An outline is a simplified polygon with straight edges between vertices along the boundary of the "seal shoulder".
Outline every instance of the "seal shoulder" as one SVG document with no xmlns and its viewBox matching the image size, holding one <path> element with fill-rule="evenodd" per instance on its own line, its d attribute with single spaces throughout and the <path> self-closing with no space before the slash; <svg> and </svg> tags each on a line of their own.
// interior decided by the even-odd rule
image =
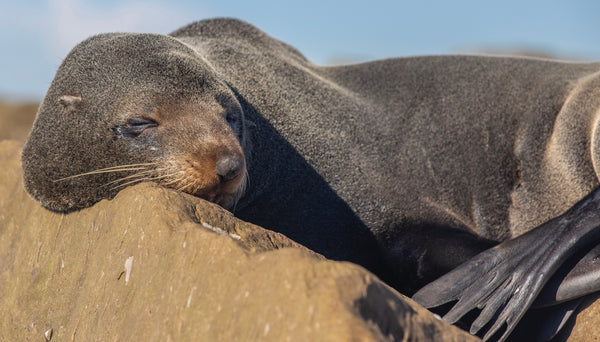
<svg viewBox="0 0 600 342">
<path fill-rule="evenodd" d="M 242 41 L 253 47 L 268 51 L 281 51 L 296 56 L 307 62 L 306 57 L 295 48 L 281 41 L 270 36 L 253 25 L 241 20 L 233 18 L 216 18 L 197 21 L 182 27 L 170 33 L 169 35 L 176 38 L 187 38 L 218 39 L 221 43 L 228 40 Z"/>
<path fill-rule="evenodd" d="M 225 36 L 236 36 L 257 37 L 265 34 L 263 32 L 254 26 L 242 20 L 231 18 L 216 18 L 212 19 L 209 19 L 197 21 L 182 27 L 168 34 L 175 37 L 194 37 L 201 36 L 209 38 L 222 38 Z"/>
</svg>

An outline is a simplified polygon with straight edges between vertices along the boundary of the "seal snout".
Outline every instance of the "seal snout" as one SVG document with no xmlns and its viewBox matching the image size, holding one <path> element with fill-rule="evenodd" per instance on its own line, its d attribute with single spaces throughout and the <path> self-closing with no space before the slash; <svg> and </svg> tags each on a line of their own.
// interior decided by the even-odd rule
<svg viewBox="0 0 600 342">
<path fill-rule="evenodd" d="M 243 172 L 244 168 L 244 164 L 243 160 L 239 157 L 230 155 L 227 155 L 222 157 L 216 162 L 215 166 L 215 170 L 216 174 L 220 177 L 221 181 L 226 182 L 236 178 Z"/>
</svg>

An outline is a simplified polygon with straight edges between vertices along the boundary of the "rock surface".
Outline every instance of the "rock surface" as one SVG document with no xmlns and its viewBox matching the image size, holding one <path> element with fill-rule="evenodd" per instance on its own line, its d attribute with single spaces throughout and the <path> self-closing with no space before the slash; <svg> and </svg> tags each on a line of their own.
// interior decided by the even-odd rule
<svg viewBox="0 0 600 342">
<path fill-rule="evenodd" d="M 437 319 L 426 310 L 387 286 L 361 267 L 348 263 L 330 261 L 298 245 L 284 236 L 238 220 L 222 208 L 194 197 L 150 184 L 142 184 L 122 190 L 114 200 L 105 200 L 90 208 L 66 215 L 47 211 L 23 191 L 19 159 L 22 142 L 4 141 L 0 143 L 0 326 L 3 340 L 18 341 L 73 341 L 286 341 L 386 341 L 468 341 L 477 339 Z"/>
<path fill-rule="evenodd" d="M 569 342 L 592 341 L 600 341 L 600 295 L 595 295 L 585 300 L 581 306 L 569 335 L 566 340 Z"/>
</svg>

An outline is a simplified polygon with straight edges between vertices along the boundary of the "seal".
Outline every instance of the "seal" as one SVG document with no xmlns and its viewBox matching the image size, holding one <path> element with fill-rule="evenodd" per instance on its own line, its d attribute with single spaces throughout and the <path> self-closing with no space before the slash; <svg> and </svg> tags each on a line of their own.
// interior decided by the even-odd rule
<svg viewBox="0 0 600 342">
<path fill-rule="evenodd" d="M 598 283 L 580 275 L 598 273 L 591 256 L 578 263 L 569 261 L 600 243 L 599 143 L 600 63 L 570 63 L 528 58 L 465 56 L 436 56 L 401 58 L 334 67 L 317 66 L 292 47 L 243 22 L 232 19 L 213 19 L 190 24 L 168 35 L 144 34 L 103 34 L 89 38 L 75 47 L 62 63 L 42 103 L 22 154 L 25 188 L 48 209 L 64 212 L 85 208 L 102 199 L 113 197 L 123 186 L 150 180 L 206 199 L 230 209 L 239 218 L 282 233 L 331 259 L 357 262 L 429 308 L 458 300 L 444 318 L 453 323 L 476 307 L 483 309 L 470 330 L 488 338 L 505 326 L 500 339 L 505 340 L 541 291 L 551 304 L 598 291 Z M 556 272 L 561 265 L 569 265 L 567 272 Z"/>
</svg>

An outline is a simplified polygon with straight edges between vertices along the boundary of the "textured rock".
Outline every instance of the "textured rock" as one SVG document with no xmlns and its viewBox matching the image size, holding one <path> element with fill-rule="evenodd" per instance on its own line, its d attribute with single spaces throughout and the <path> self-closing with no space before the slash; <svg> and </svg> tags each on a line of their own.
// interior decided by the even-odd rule
<svg viewBox="0 0 600 342">
<path fill-rule="evenodd" d="M 475 340 L 472 336 L 437 319 L 423 308 L 388 287 L 367 271 L 353 264 L 326 260 L 281 235 L 236 219 L 220 207 L 196 198 L 150 184 L 143 184 L 125 189 L 113 200 L 104 200 L 91 208 L 67 215 L 48 212 L 29 197 L 22 189 L 19 158 L 21 142 L 0 142 L 0 236 L 0 328 L 2 339 L 13 341 L 40 340 L 51 335 L 53 341 L 224 341 L 251 340 L 336 341 L 359 340 L 454 341 Z"/>
<path fill-rule="evenodd" d="M 567 341 L 571 342 L 588 341 L 600 341 L 600 295 L 596 295 L 585 300 L 579 309 L 580 311 L 577 316 Z"/>
</svg>

